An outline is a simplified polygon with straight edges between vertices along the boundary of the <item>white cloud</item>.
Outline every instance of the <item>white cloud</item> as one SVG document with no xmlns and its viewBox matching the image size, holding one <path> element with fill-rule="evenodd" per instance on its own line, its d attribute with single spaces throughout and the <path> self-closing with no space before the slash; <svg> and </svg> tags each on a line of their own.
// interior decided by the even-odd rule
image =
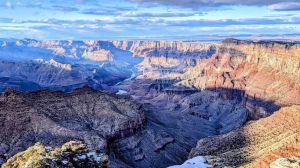
<svg viewBox="0 0 300 168">
<path fill-rule="evenodd" d="M 300 2 L 284 2 L 275 4 L 269 6 L 269 9 L 277 11 L 295 11 L 300 10 Z"/>
<path fill-rule="evenodd" d="M 13 7 L 11 2 L 10 1 L 6 1 L 5 3 L 5 7 L 10 8 L 12 8 Z"/>
</svg>

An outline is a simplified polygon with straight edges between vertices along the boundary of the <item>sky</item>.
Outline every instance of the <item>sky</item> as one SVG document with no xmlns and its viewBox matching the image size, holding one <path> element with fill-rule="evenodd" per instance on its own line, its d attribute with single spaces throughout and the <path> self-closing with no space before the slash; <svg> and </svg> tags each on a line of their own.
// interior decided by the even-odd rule
<svg viewBox="0 0 300 168">
<path fill-rule="evenodd" d="M 294 34 L 300 34 L 300 0 L 0 0 L 0 38 L 28 38 L 45 40 L 52 39 L 153 39 L 192 38 L 206 36 L 227 36 L 250 35 L 271 35 Z"/>
</svg>

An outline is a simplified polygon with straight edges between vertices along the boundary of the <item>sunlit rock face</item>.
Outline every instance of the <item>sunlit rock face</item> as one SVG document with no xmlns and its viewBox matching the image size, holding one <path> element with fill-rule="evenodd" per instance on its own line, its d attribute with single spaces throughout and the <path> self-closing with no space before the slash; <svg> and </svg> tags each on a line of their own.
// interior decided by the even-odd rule
<svg viewBox="0 0 300 168">
<path fill-rule="evenodd" d="M 201 139 L 195 148 L 191 151 L 190 156 L 191 158 L 197 156 L 205 156 L 206 160 L 215 167 L 233 166 L 252 167 L 269 167 L 270 163 L 281 157 L 286 157 L 299 156 L 300 152 L 299 148 L 300 128 L 300 106 L 292 106 L 290 107 L 286 107 L 281 109 L 270 116 L 248 124 L 241 128 L 224 135 Z"/>
<path fill-rule="evenodd" d="M 283 168 L 296 167 L 300 167 L 300 159 L 296 157 L 292 157 L 290 158 L 280 158 L 270 164 L 270 168 Z"/>
<path fill-rule="evenodd" d="M 284 44 L 274 42 L 251 42 L 231 40 L 225 40 L 222 45 L 219 46 L 216 52 L 212 57 L 198 61 L 194 67 L 186 69 L 183 73 L 183 75 L 176 76 L 179 85 L 190 87 L 194 87 L 201 90 L 208 89 L 228 88 L 245 91 L 247 97 L 243 98 L 247 104 L 248 100 L 256 100 L 260 99 L 265 101 L 274 102 L 275 105 L 281 106 L 299 104 L 299 99 L 293 99 L 300 94 L 298 75 L 299 71 L 297 60 L 299 60 L 299 54 L 296 54 L 299 48 L 299 44 L 288 43 Z M 250 118 L 259 118 L 262 116 L 267 116 L 269 111 L 273 111 L 277 108 L 270 106 L 264 106 L 260 108 L 250 105 L 247 105 L 250 111 L 256 111 L 259 113 L 252 113 Z M 229 93 L 229 97 L 235 93 Z"/>
<path fill-rule="evenodd" d="M 134 53 L 134 55 L 148 57 L 146 56 L 153 57 L 176 57 L 174 58 L 183 57 L 208 57 L 214 53 L 216 49 L 215 45 L 210 44 L 200 43 L 173 41 L 134 41 L 130 47 L 130 51 Z"/>
<path fill-rule="evenodd" d="M 67 167 L 74 168 L 72 167 L 83 168 L 89 167 L 100 168 L 107 168 L 109 164 L 108 158 L 105 154 L 91 150 L 89 150 L 85 144 L 79 141 L 71 141 L 66 143 L 60 147 L 53 147 L 45 146 L 39 143 L 36 144 L 10 158 L 7 162 L 2 165 L 3 168 L 20 167 L 54 167 Z"/>
<path fill-rule="evenodd" d="M 44 90 L 36 92 L 26 93 L 17 92 L 13 90 L 8 90 L 0 96 L 0 104 L 1 108 L 0 113 L 1 128 L 0 137 L 0 154 L 1 158 L 10 156 L 38 142 L 51 146 L 56 146 L 71 140 L 82 140 L 87 144 L 90 149 L 107 151 L 107 141 L 117 138 L 122 138 L 141 130 L 145 123 L 145 119 L 144 112 L 141 105 L 137 103 L 128 97 L 112 95 L 105 93 L 95 91 L 89 88 L 82 88 L 70 93 L 66 93 L 59 91 L 54 91 Z"/>
</svg>

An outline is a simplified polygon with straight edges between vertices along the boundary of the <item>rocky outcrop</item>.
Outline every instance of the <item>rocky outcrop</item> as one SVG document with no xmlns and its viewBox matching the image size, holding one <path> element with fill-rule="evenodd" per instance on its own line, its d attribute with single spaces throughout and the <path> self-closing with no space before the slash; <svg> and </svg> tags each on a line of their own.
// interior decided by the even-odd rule
<svg viewBox="0 0 300 168">
<path fill-rule="evenodd" d="M 2 166 L 2 168 L 9 168 L 14 167 L 18 168 L 27 167 L 36 167 L 43 168 L 41 167 L 70 168 L 84 168 L 88 167 L 101 168 L 105 168 L 109 167 L 108 156 L 102 153 L 97 152 L 93 151 L 87 149 L 86 145 L 81 142 L 77 141 L 71 141 L 66 143 L 60 147 L 56 147 L 56 148 L 45 146 L 39 143 L 35 144 L 34 146 L 30 147 L 24 151 L 17 154 L 8 160 Z"/>
<path fill-rule="evenodd" d="M 89 49 L 88 48 L 85 52 L 84 50 L 83 56 L 84 58 L 95 61 L 112 61 L 113 59 L 113 54 L 109 51 L 102 49 L 93 48 Z"/>
<path fill-rule="evenodd" d="M 209 57 L 213 54 L 214 54 L 216 50 L 216 46 L 209 44 L 193 42 L 170 41 L 169 41 L 133 41 L 129 50 L 135 55 L 139 56 L 148 57 L 170 57 L 181 58 L 194 57 L 199 58 L 203 57 L 205 58 Z"/>
<path fill-rule="evenodd" d="M 71 140 L 82 140 L 87 144 L 90 149 L 97 150 L 107 150 L 107 141 L 127 136 L 136 132 L 144 127 L 145 121 L 145 117 L 143 111 L 142 106 L 134 102 L 131 98 L 124 96 L 108 95 L 110 94 L 95 91 L 89 88 L 82 88 L 70 93 L 58 92 L 45 90 L 28 93 L 24 93 L 8 90 L 0 96 L 0 124 L 1 122 L 0 142 L 1 146 L 5 146 L 0 150 L 0 156 L 5 157 L 10 156 L 30 146 L 36 142 L 40 142 L 46 145 L 53 146 L 60 145 Z"/>
<path fill-rule="evenodd" d="M 227 166 L 234 167 L 269 167 L 270 163 L 282 157 L 286 157 L 299 156 L 300 123 L 300 106 L 292 106 L 290 107 L 286 107 L 279 110 L 269 117 L 261 119 L 255 122 L 251 122 L 245 126 L 237 130 L 231 132 L 227 134 L 201 139 L 195 148 L 191 151 L 190 156 L 191 158 L 197 156 L 205 156 L 206 160 L 215 167 L 223 167 Z M 291 148 L 291 146 L 296 146 L 296 148 Z"/>
<path fill-rule="evenodd" d="M 300 167 L 300 159 L 295 157 L 290 157 L 292 158 L 280 158 L 270 164 L 270 168 L 287 168 Z"/>
</svg>

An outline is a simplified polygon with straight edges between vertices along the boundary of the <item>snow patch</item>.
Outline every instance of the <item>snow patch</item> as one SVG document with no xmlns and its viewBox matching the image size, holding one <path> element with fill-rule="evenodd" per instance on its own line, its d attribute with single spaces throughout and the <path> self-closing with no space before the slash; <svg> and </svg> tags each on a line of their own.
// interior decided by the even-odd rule
<svg viewBox="0 0 300 168">
<path fill-rule="evenodd" d="M 102 157 L 102 155 L 100 155 L 95 152 L 90 152 L 86 154 L 88 155 L 87 156 L 97 162 L 100 162 Z"/>
<path fill-rule="evenodd" d="M 212 166 L 205 163 L 206 159 L 205 158 L 201 156 L 196 156 L 198 157 L 195 157 L 186 161 L 181 165 L 176 165 L 168 167 L 169 168 L 212 168 Z"/>
<path fill-rule="evenodd" d="M 115 94 L 120 95 L 124 95 L 128 93 L 126 90 L 117 90 L 119 91 Z"/>
</svg>

